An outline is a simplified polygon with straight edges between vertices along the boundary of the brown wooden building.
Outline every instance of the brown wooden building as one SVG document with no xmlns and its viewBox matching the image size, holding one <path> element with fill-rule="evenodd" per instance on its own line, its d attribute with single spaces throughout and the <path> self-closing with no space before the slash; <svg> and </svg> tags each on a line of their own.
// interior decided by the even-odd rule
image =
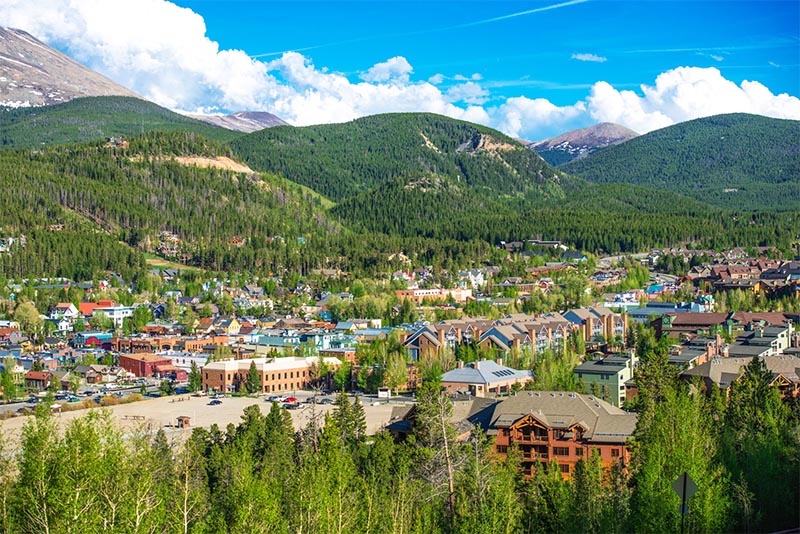
<svg viewBox="0 0 800 534">
<path fill-rule="evenodd" d="M 522 455 L 524 473 L 530 476 L 538 463 L 549 464 L 554 461 L 565 478 L 569 477 L 578 461 L 598 451 L 604 466 L 608 467 L 618 463 L 626 466 L 631 458 L 627 444 L 636 427 L 637 415 L 628 413 L 592 396 L 569 392 L 527 391 L 504 399 L 491 407 L 487 433 L 495 438 L 495 452 L 504 458 L 512 445 L 517 445 Z"/>
</svg>

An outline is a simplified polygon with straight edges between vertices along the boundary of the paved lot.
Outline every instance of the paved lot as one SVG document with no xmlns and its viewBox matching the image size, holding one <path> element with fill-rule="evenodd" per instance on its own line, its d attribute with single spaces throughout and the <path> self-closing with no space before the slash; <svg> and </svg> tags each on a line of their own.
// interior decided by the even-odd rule
<svg viewBox="0 0 800 534">
<path fill-rule="evenodd" d="M 158 398 L 105 408 L 111 412 L 122 428 L 133 430 L 145 426 L 160 428 L 170 425 L 167 429 L 172 436 L 189 432 L 170 428 L 177 423 L 177 416 L 187 416 L 191 418 L 191 426 L 207 428 L 216 423 L 223 431 L 229 423 L 238 424 L 245 407 L 257 404 L 263 413 L 267 414 L 271 406 L 266 397 L 252 398 L 224 398 L 221 405 L 209 405 L 209 397 L 179 396 Z M 368 434 L 374 434 L 389 422 L 393 408 L 397 403 L 378 402 L 374 397 L 361 399 L 365 409 Z M 309 405 L 303 408 L 290 410 L 296 430 L 304 427 L 312 417 L 317 416 L 322 424 L 325 413 L 333 410 L 333 405 Z M 0 431 L 9 443 L 16 446 L 22 429 L 29 416 L 13 418 L 0 422 Z M 55 416 L 62 429 L 72 420 L 85 414 L 88 410 L 76 410 Z M 310 395 L 306 393 L 298 393 L 297 397 L 302 400 Z"/>
</svg>

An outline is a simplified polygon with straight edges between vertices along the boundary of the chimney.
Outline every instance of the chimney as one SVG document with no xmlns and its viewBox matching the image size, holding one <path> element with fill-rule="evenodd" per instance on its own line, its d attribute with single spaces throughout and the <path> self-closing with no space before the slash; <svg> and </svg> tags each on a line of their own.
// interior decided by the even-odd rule
<svg viewBox="0 0 800 534">
<path fill-rule="evenodd" d="M 476 371 L 477 370 L 481 367 L 480 366 L 481 361 L 477 361 L 477 360 L 473 363 L 473 367 Z"/>
<path fill-rule="evenodd" d="M 458 360 L 457 363 L 457 368 L 459 369 L 463 368 L 464 364 L 465 363 L 461 360 Z"/>
<path fill-rule="evenodd" d="M 501 366 L 503 366 L 503 359 L 501 358 L 497 358 L 496 363 Z"/>
</svg>

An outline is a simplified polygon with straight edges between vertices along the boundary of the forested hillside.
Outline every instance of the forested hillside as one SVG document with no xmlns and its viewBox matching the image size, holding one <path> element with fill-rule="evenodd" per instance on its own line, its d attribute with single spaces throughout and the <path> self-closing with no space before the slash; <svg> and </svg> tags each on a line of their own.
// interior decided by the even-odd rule
<svg viewBox="0 0 800 534">
<path fill-rule="evenodd" d="M 796 233 L 793 218 L 788 214 L 762 214 L 752 215 L 709 208 L 701 203 L 674 193 L 656 191 L 642 187 L 609 184 L 589 185 L 571 191 L 568 197 L 557 202 L 546 200 L 513 202 L 508 200 L 488 198 L 468 188 L 458 186 L 451 181 L 427 176 L 414 179 L 398 179 L 340 202 L 331 212 L 336 219 L 362 233 L 379 233 L 400 237 L 422 236 L 435 239 L 462 240 L 479 240 L 494 244 L 504 241 L 535 238 L 560 240 L 577 249 L 603 253 L 629 252 L 690 242 L 701 242 L 710 248 L 773 244 L 786 249 Z"/>
<path fill-rule="evenodd" d="M 783 120 L 744 114 L 729 114 L 694 120 L 655 131 L 565 165 L 561 169 L 593 182 L 634 184 L 681 193 L 716 206 L 737 209 L 796 210 L 800 208 L 800 121 Z"/>
<path fill-rule="evenodd" d="M 100 246 L 110 235 L 139 250 L 154 250 L 158 245 L 160 232 L 169 231 L 179 239 L 178 253 L 190 263 L 213 269 L 241 269 L 295 265 L 289 258 L 298 255 L 296 242 L 298 237 L 316 241 L 313 249 L 323 254 L 325 237 L 338 231 L 337 225 L 328 223 L 318 206 L 319 200 L 291 183 L 266 175 L 247 175 L 224 170 L 186 165 L 175 161 L 172 156 L 188 155 L 213 157 L 229 154 L 229 147 L 187 133 L 159 133 L 132 139 L 127 147 L 111 147 L 102 143 L 32 150 L 0 150 L 0 182 L 7 191 L 15 191 L 16 195 L 0 208 L 0 225 L 7 235 L 27 235 L 25 250 L 0 257 L 7 275 L 29 274 L 24 269 L 53 274 L 71 270 L 69 263 L 78 250 Z M 37 269 L 39 262 L 19 262 L 34 250 L 39 250 L 39 240 L 45 237 L 50 244 L 61 240 L 67 242 L 41 253 L 48 259 Z M 63 249 L 68 246 L 75 254 L 65 254 Z"/>
<path fill-rule="evenodd" d="M 78 143 L 104 140 L 108 137 L 128 137 L 151 131 L 181 131 L 198 133 L 210 138 L 220 140 L 229 140 L 241 134 L 175 113 L 150 102 L 134 97 L 92 97 L 80 98 L 61 104 L 43 107 L 10 109 L 0 109 L 0 148 L 22 148 L 56 144 Z"/>
<path fill-rule="evenodd" d="M 335 201 L 378 186 L 398 177 L 412 177 L 427 174 L 449 179 L 458 184 L 468 186 L 488 196 L 562 198 L 562 185 L 570 182 L 568 177 L 549 166 L 534 153 L 509 137 L 488 128 L 427 113 L 405 113 L 370 116 L 347 123 L 302 127 L 276 127 L 246 135 L 231 142 L 234 151 L 254 169 L 280 174 L 291 180 L 308 186 Z"/>
</svg>

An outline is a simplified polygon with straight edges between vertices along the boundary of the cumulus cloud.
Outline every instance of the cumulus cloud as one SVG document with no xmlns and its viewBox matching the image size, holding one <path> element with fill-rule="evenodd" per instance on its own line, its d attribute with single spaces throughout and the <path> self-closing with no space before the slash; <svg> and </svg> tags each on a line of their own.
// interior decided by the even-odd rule
<svg viewBox="0 0 800 534">
<path fill-rule="evenodd" d="M 572 54 L 571 58 L 579 61 L 588 62 L 598 62 L 600 63 L 608 61 L 606 57 L 605 57 L 590 53 L 576 53 Z"/>
<path fill-rule="evenodd" d="M 303 125 L 345 121 L 370 114 L 405 111 L 427 111 L 494 127 L 512 135 L 534 140 L 599 121 L 618 122 L 641 133 L 682 121 L 719 113 L 746 112 L 800 120 L 800 99 L 786 94 L 776 95 L 758 81 L 731 82 L 715 68 L 678 67 L 660 74 L 653 85 L 642 85 L 637 91 L 621 90 L 604 81 L 595 82 L 586 98 L 560 106 L 546 99 L 515 96 L 494 102 L 480 74 L 435 74 L 426 81 L 414 81 L 412 64 L 400 55 L 371 66 L 367 65 L 355 82 L 345 75 L 314 65 L 310 58 L 293 51 L 267 62 L 250 57 L 244 51 L 220 49 L 219 44 L 208 38 L 202 16 L 164 0 L 3 0 L 0 25 L 21 28 L 65 51 L 83 63 L 165 107 L 184 111 L 225 112 L 244 110 L 263 110 L 273 112 L 294 125 Z M 572 58 L 582 61 L 606 61 L 595 54 L 575 54 Z"/>
<path fill-rule="evenodd" d="M 724 78 L 717 68 L 679 67 L 660 74 L 653 86 L 641 85 L 641 95 L 631 91 L 619 91 L 606 82 L 599 82 L 594 85 L 587 100 L 587 109 L 591 117 L 599 121 L 617 122 L 642 133 L 687 120 L 724 113 L 742 112 L 758 114 L 778 118 L 800 119 L 800 99 L 786 94 L 775 95 L 767 87 L 756 81 L 744 81 L 739 85 Z"/>
<path fill-rule="evenodd" d="M 569 106 L 556 106 L 548 100 L 542 98 L 532 99 L 525 97 L 514 97 L 506 100 L 506 102 L 494 110 L 493 117 L 495 127 L 513 137 L 521 137 L 533 140 L 537 140 L 543 136 L 539 132 L 549 132 L 555 127 L 561 132 L 571 129 L 569 125 L 579 121 L 585 114 L 585 106 L 582 101 Z"/>
<path fill-rule="evenodd" d="M 410 64 L 404 57 L 396 56 L 384 62 L 376 64 L 365 73 L 361 75 L 362 79 L 368 82 L 387 82 L 391 81 L 397 83 L 408 83 L 410 74 L 413 70 Z"/>
<path fill-rule="evenodd" d="M 473 82 L 468 82 L 461 84 L 455 85 L 448 89 L 446 95 L 450 102 L 464 102 L 468 104 L 480 105 L 486 102 L 489 96 L 489 92 L 478 84 Z"/>
</svg>

